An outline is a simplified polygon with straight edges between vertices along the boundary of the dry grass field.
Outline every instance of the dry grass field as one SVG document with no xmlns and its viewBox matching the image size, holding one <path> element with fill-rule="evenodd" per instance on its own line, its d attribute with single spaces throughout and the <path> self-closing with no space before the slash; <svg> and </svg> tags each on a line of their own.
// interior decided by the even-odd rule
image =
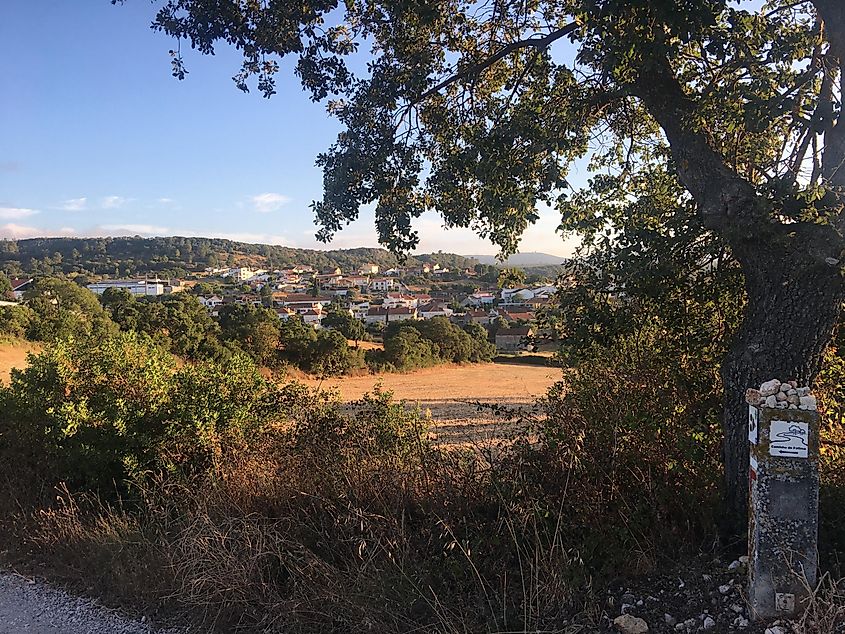
<svg viewBox="0 0 845 634">
<path fill-rule="evenodd" d="M 296 378 L 310 386 L 338 390 L 343 401 L 354 401 L 380 384 L 383 390 L 392 391 L 396 399 L 406 401 L 411 405 L 417 405 L 433 419 L 438 440 L 447 443 L 461 443 L 467 440 L 483 440 L 502 436 L 504 431 L 489 411 L 478 407 L 477 403 L 527 407 L 534 403 L 562 375 L 558 368 L 514 363 L 488 363 L 462 366 L 440 366 L 405 374 L 367 375 L 335 378 L 322 381 L 299 374 Z M 38 345 L 25 342 L 0 342 L 0 381 L 8 383 L 11 368 L 22 368 L 26 363 L 26 353 L 40 349 Z"/>
<path fill-rule="evenodd" d="M 432 417 L 438 440 L 448 444 L 490 439 L 502 436 L 504 430 L 488 410 L 479 410 L 478 403 L 530 407 L 553 383 L 561 378 L 561 372 L 558 368 L 533 365 L 501 363 L 489 363 L 460 366 L 441 366 L 404 374 L 369 375 L 337 378 L 320 381 L 310 378 L 303 381 L 308 385 L 338 390 L 343 401 L 353 401 L 380 384 L 382 389 L 392 391 L 396 398 L 418 406 Z"/>
<path fill-rule="evenodd" d="M 11 369 L 16 368 L 23 368 L 26 364 L 26 358 L 28 353 L 38 351 L 41 347 L 36 344 L 25 342 L 14 342 L 2 341 L 0 344 L 0 382 L 8 383 Z"/>
</svg>

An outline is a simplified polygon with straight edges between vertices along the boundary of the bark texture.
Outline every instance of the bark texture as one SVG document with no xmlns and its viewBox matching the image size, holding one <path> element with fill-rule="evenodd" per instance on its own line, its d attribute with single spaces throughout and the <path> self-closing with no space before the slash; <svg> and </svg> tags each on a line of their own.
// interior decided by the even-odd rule
<svg viewBox="0 0 845 634">
<path fill-rule="evenodd" d="M 631 88 L 666 133 L 680 180 L 694 198 L 705 225 L 726 240 L 742 267 L 746 279 L 747 303 L 745 317 L 721 369 L 725 389 L 723 455 L 725 470 L 725 538 L 742 543 L 747 522 L 748 460 L 746 389 L 771 378 L 796 379 L 803 384 L 811 384 L 820 367 L 822 358 L 841 310 L 843 299 L 842 259 L 844 246 L 839 220 L 826 225 L 809 222 L 784 223 L 769 201 L 758 195 L 755 186 L 729 168 L 706 129 L 696 122 L 697 103 L 685 92 L 666 58 L 648 59 Z M 829 217 L 841 219 L 845 189 L 845 126 L 841 117 L 825 134 L 826 150 L 823 159 L 824 182 L 829 189 L 822 204 Z M 845 27 L 844 2 L 831 12 L 831 31 Z"/>
<path fill-rule="evenodd" d="M 829 256 L 818 257 L 835 249 L 837 235 L 822 226 L 801 227 L 793 233 L 783 226 L 775 226 L 761 232 L 760 240 L 733 241 L 733 250 L 745 273 L 747 302 L 744 319 L 721 369 L 725 393 L 723 421 L 723 454 L 726 490 L 723 534 L 742 542 L 746 528 L 749 448 L 747 436 L 747 405 L 744 400 L 745 390 L 773 378 L 798 380 L 800 385 L 810 385 L 820 368 L 824 352 L 840 314 L 843 297 L 843 284 L 839 261 Z"/>
</svg>

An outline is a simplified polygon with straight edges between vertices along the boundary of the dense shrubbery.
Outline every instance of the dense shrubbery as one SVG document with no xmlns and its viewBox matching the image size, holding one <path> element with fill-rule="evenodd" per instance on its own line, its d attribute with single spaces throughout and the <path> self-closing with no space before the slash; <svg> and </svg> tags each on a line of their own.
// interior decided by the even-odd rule
<svg viewBox="0 0 845 634">
<path fill-rule="evenodd" d="M 428 439 L 426 420 L 379 391 L 345 408 L 332 396 L 293 385 L 278 387 L 261 377 L 253 364 L 239 356 L 224 365 L 194 364 L 179 367 L 145 335 L 118 334 L 96 345 L 70 341 L 42 353 L 2 391 L 0 473 L 7 482 L 25 473 L 35 489 L 15 488 L 17 509 L 47 504 L 30 522 L 26 542 L 83 574 L 98 565 L 98 579 L 112 589 L 140 588 L 151 598 L 171 597 L 198 616 L 223 626 L 266 624 L 281 617 L 293 631 L 350 631 L 368 619 L 374 631 L 407 631 L 420 628 L 478 631 L 518 628 L 549 629 L 580 607 L 576 600 L 594 574 L 644 569 L 664 548 L 693 543 L 705 532 L 706 514 L 695 509 L 695 500 L 712 493 L 712 450 L 685 436 L 687 413 L 681 407 L 658 446 L 650 446 L 634 432 L 636 411 L 619 420 L 616 409 L 601 397 L 647 383 L 655 392 L 668 378 L 656 359 L 632 357 L 624 367 L 569 378 L 577 399 L 555 391 L 533 425 L 538 437 L 520 434 L 491 452 L 435 448 Z M 59 507 L 49 491 L 62 481 L 68 484 Z M 642 416 L 657 415 L 673 397 L 667 395 Z M 97 504 L 88 508 L 83 491 L 99 491 Z M 111 504 L 115 490 L 133 494 Z M 412 336 L 416 329 L 400 328 L 398 334 Z"/>
<path fill-rule="evenodd" d="M 277 396 L 272 384 L 264 380 L 249 359 L 235 355 L 223 365 L 204 363 L 176 366 L 173 357 L 144 334 L 122 333 L 104 338 L 57 341 L 40 354 L 32 356 L 27 369 L 13 372 L 10 386 L 0 388 L 3 451 L 14 456 L 13 444 L 20 441 L 23 450 L 37 456 L 38 464 L 30 466 L 74 487 L 106 491 L 149 472 L 195 472 L 213 465 L 219 456 L 221 445 L 248 436 L 249 430 L 271 417 Z"/>
<path fill-rule="evenodd" d="M 366 626 L 372 631 L 552 631 L 584 605 L 607 578 L 651 570 L 667 556 L 681 558 L 713 543 L 719 483 L 716 380 L 714 370 L 693 357 L 663 355 L 664 332 L 657 328 L 618 338 L 612 347 L 596 348 L 549 393 L 537 415 L 516 414 L 513 436 L 482 449 L 438 448 L 429 441 L 426 420 L 379 391 L 345 407 L 335 397 L 294 384 L 281 388 L 262 378 L 251 361 L 239 356 L 222 365 L 201 363 L 179 366 L 147 336 L 120 333 L 99 343 L 69 342 L 44 351 L 0 393 L 0 477 L 6 484 L 6 509 L 16 509 L 20 538 L 69 574 L 84 575 L 119 595 L 159 601 L 167 597 L 196 618 L 225 629 L 283 623 L 291 632 L 346 632 Z M 453 335 L 420 340 L 432 355 L 438 344 L 464 340 Z M 321 335 L 287 322 L 311 347 Z M 418 329 L 397 327 L 397 336 L 421 337 Z M 63 481 L 68 485 L 56 502 L 54 487 Z M 131 493 L 115 501 L 114 491 Z"/>
<path fill-rule="evenodd" d="M 405 371 L 432 366 L 442 363 L 489 362 L 495 354 L 495 346 L 488 341 L 486 329 L 474 324 L 462 328 L 452 323 L 445 317 L 436 317 L 430 320 L 420 321 L 404 321 L 390 323 L 383 332 L 384 351 L 370 351 L 368 361 L 375 368 L 385 367 Z"/>
</svg>

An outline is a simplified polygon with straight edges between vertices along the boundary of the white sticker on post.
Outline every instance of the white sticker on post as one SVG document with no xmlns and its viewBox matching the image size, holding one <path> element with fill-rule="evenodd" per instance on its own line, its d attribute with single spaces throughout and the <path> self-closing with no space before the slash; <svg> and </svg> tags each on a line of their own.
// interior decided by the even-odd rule
<svg viewBox="0 0 845 634">
<path fill-rule="evenodd" d="M 754 444 L 758 444 L 758 422 L 759 412 L 758 408 L 752 405 L 749 405 L 748 424 L 748 438 L 750 443 Z"/>
<path fill-rule="evenodd" d="M 807 459 L 808 453 L 809 427 L 807 423 L 792 421 L 772 421 L 770 429 L 770 455 L 774 456 Z"/>
</svg>

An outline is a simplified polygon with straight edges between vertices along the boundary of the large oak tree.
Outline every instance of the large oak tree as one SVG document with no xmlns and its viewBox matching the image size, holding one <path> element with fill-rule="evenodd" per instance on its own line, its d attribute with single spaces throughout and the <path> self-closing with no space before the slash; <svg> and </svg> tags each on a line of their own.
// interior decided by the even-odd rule
<svg viewBox="0 0 845 634">
<path fill-rule="evenodd" d="M 335 144 L 317 159 L 324 170 L 325 197 L 313 206 L 324 241 L 357 216 L 360 206 L 374 202 L 380 240 L 393 251 L 407 251 L 418 243 L 411 221 L 428 209 L 438 210 L 447 226 L 470 227 L 508 253 L 516 249 L 520 234 L 538 218 L 537 205 L 547 203 L 560 209 L 563 229 L 611 228 L 649 174 L 666 174 L 678 184 L 678 204 L 688 206 L 699 222 L 689 224 L 723 241 L 744 272 L 747 298 L 745 318 L 722 368 L 725 389 L 724 448 L 728 505 L 739 527 L 744 519 L 747 459 L 744 389 L 774 376 L 812 382 L 842 305 L 843 205 L 845 126 L 840 117 L 845 53 L 845 3 L 840 0 L 775 0 L 764 5 L 713 0 L 345 0 L 162 0 L 153 27 L 206 54 L 222 43 L 241 50 L 244 63 L 233 79 L 245 91 L 254 83 L 266 97 L 274 93 L 279 58 L 293 56 L 303 86 L 345 125 Z M 566 178 L 571 164 L 588 155 L 595 176 L 583 191 L 574 191 Z M 179 44 L 173 52 L 173 75 L 182 78 L 187 71 Z"/>
</svg>

